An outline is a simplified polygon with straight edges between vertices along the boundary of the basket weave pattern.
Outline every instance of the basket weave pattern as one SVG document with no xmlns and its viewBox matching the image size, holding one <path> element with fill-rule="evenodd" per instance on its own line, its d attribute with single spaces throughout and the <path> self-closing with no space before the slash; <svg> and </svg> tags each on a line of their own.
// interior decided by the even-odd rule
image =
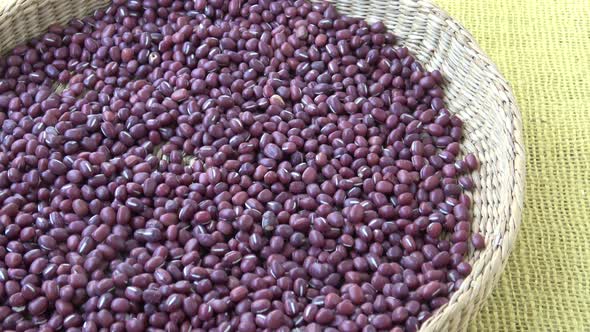
<svg viewBox="0 0 590 332">
<path fill-rule="evenodd" d="M 473 266 L 472 272 L 458 291 L 453 294 L 449 302 L 421 327 L 421 331 L 461 331 L 467 329 L 467 322 L 479 309 L 499 277 L 515 242 L 521 219 L 523 200 L 525 164 L 521 117 L 510 88 L 495 66 L 480 49 L 468 32 L 445 13 L 429 1 L 417 0 L 340 0 L 333 1 L 341 13 L 373 21 L 380 20 L 397 36 L 400 44 L 406 46 L 428 70 L 439 69 L 445 77 L 445 101 L 449 109 L 464 121 L 464 138 L 462 148 L 464 153 L 473 153 L 480 159 L 481 169 L 472 176 L 477 187 L 473 195 L 473 229 L 483 234 L 487 245 L 483 251 L 469 252 L 469 260 Z M 64 23 L 73 18 L 80 18 L 107 4 L 108 0 L 0 0 L 0 54 L 44 32 L 50 24 Z"/>
</svg>

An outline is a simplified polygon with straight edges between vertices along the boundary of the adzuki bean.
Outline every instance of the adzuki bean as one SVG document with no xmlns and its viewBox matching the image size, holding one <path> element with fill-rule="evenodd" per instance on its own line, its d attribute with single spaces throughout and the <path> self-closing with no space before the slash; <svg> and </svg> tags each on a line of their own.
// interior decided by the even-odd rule
<svg viewBox="0 0 590 332">
<path fill-rule="evenodd" d="M 16 47 L 0 60 L 0 331 L 346 331 L 414 331 L 446 302 L 472 269 L 464 259 L 469 248 L 484 249 L 484 237 L 471 231 L 471 198 L 465 193 L 476 186 L 469 173 L 480 166 L 474 154 L 459 158 L 463 122 L 444 107 L 441 72 L 425 70 L 380 22 L 372 23 L 339 14 L 333 5 L 299 0 L 114 0 L 108 7 L 63 26 L 51 25 L 47 33 Z"/>
</svg>

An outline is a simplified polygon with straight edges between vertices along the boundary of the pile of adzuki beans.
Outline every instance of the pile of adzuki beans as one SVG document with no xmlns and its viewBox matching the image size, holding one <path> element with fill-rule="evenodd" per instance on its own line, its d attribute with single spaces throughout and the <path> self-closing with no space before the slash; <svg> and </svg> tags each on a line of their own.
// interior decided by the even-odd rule
<svg viewBox="0 0 590 332">
<path fill-rule="evenodd" d="M 51 26 L 46 34 L 12 50 L 0 60 L 0 326 L 3 331 L 283 331 L 298 329 L 308 331 L 415 331 L 460 285 L 471 269 L 464 257 L 470 246 L 484 248 L 483 236 L 470 233 L 470 198 L 463 192 L 474 187 L 468 172 L 479 167 L 473 154 L 459 160 L 462 121 L 443 107 L 440 72 L 426 72 L 404 48 L 393 47 L 395 37 L 380 24 L 339 15 L 332 5 L 302 1 L 236 0 L 227 1 L 117 0 L 108 8 L 63 27 Z"/>
</svg>

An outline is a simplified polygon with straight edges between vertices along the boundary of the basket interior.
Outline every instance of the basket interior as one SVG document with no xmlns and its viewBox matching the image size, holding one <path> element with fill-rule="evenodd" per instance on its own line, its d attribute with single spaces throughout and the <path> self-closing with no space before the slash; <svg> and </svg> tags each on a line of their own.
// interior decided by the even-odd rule
<svg viewBox="0 0 590 332">
<path fill-rule="evenodd" d="M 436 7 L 428 2 L 405 0 L 340 0 L 333 1 L 341 13 L 374 21 L 381 20 L 398 38 L 398 43 L 409 48 L 412 54 L 429 70 L 439 69 L 445 77 L 445 101 L 450 111 L 460 116 L 464 123 L 463 153 L 474 153 L 480 161 L 481 169 L 472 175 L 476 186 L 473 196 L 473 229 L 482 233 L 486 240 L 487 247 L 484 251 L 469 252 L 469 260 L 473 266 L 473 270 L 460 289 L 452 295 L 451 301 L 423 326 L 422 330 L 438 331 L 464 329 L 468 319 L 478 309 L 497 279 L 512 248 L 520 221 L 524 180 L 524 155 L 522 143 L 520 117 L 510 89 L 495 67 L 482 53 L 469 34 L 457 23 Z M 73 18 L 80 18 L 107 4 L 106 0 L 15 0 L 0 7 L 0 55 L 19 44 L 39 35 L 54 23 L 64 23 Z"/>
</svg>

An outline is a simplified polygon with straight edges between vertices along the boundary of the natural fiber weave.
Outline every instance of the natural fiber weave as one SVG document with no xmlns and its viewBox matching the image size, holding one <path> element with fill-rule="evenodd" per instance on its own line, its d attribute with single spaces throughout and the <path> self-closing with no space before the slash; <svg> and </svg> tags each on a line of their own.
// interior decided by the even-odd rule
<svg viewBox="0 0 590 332">
<path fill-rule="evenodd" d="M 434 0 L 442 7 L 467 26 L 512 85 L 523 117 L 527 162 L 527 169 L 524 217 L 517 244 L 497 285 L 481 310 L 470 322 L 468 330 L 482 332 L 554 331 L 571 332 L 590 332 L 590 73 L 590 0 L 501 0 L 485 1 L 463 0 Z"/>
<path fill-rule="evenodd" d="M 420 331 L 456 331 L 466 329 L 468 321 L 478 310 L 496 282 L 513 247 L 520 223 L 523 204 L 524 172 L 524 152 L 520 114 L 509 86 L 492 63 L 483 53 L 466 30 L 429 1 L 395 0 L 340 0 L 334 2 L 342 13 L 372 21 L 379 20 L 384 22 L 399 39 L 399 43 L 407 47 L 428 70 L 441 69 L 446 79 L 445 90 L 447 107 L 453 112 L 459 115 L 465 124 L 464 131 L 463 152 L 476 154 L 482 166 L 474 176 L 476 187 L 473 197 L 474 230 L 481 232 L 487 244 L 485 251 L 469 252 L 473 270 L 457 292 L 452 295 L 450 302 L 425 323 Z M 104 5 L 106 0 L 16 0 L 7 4 L 7 0 L 0 0 L 4 2 L 4 8 L 0 10 L 0 54 L 41 33 L 52 23 L 64 23 L 72 18 L 81 17 Z"/>
</svg>

